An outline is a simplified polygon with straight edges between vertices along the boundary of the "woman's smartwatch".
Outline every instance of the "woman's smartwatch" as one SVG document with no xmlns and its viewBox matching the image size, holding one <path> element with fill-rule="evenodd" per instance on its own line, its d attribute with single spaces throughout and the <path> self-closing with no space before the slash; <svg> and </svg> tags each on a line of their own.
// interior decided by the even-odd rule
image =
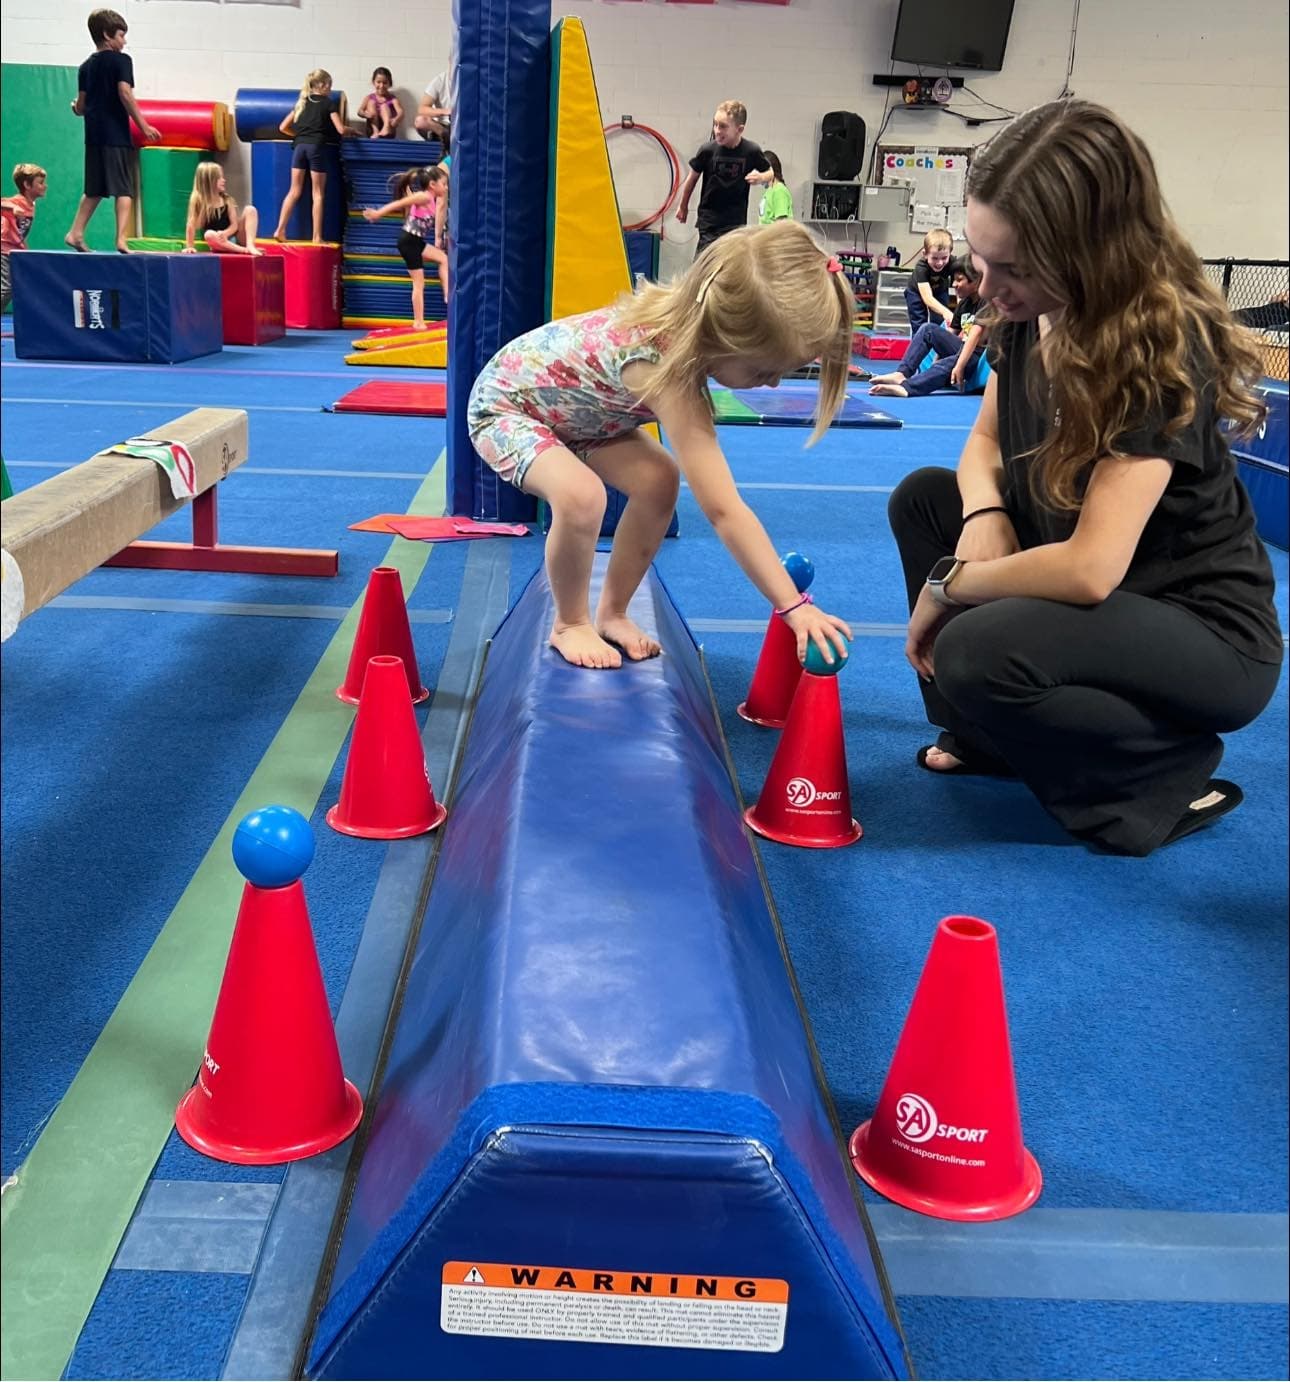
<svg viewBox="0 0 1290 1382">
<path fill-rule="evenodd" d="M 962 604 L 951 597 L 948 588 L 965 563 L 955 556 L 946 556 L 939 559 L 932 567 L 926 579 L 926 586 L 934 602 L 943 608 L 950 609 L 964 608 Z"/>
</svg>

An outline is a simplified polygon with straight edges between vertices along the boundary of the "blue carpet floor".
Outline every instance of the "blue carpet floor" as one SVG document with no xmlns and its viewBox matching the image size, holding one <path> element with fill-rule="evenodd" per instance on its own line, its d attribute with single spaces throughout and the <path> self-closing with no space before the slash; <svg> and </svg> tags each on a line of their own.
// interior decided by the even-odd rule
<svg viewBox="0 0 1290 1382">
<path fill-rule="evenodd" d="M 1025 1138 L 1044 1170 L 1043 1209 L 1286 1215 L 1286 683 L 1258 723 L 1230 739 L 1223 771 L 1246 788 L 1246 805 L 1214 828 L 1144 861 L 1096 855 L 1070 842 L 1017 784 L 919 773 L 912 756 L 930 738 L 902 648 L 905 607 L 885 510 L 889 489 L 917 465 L 954 463 L 977 403 L 951 396 L 883 402 L 904 430 L 835 433 L 807 452 L 803 430 L 722 429 L 735 474 L 781 551 L 796 548 L 814 559 L 818 602 L 858 625 L 852 656 L 840 679 L 853 798 L 866 838 L 839 852 L 760 847 L 843 1130 L 870 1114 L 938 919 L 956 911 L 983 916 L 998 926 Z M 56 1105 L 388 539 L 346 529 L 356 519 L 405 508 L 444 443 L 442 421 L 324 414 L 321 407 L 364 376 L 341 366 L 342 333 L 302 333 L 261 351 L 235 350 L 168 370 L 27 366 L 4 344 L 4 451 L 16 489 L 195 405 L 247 406 L 251 422 L 251 460 L 221 488 L 221 537 L 231 542 L 338 547 L 342 574 L 333 581 L 99 570 L 22 627 L 3 652 L 3 1173 L 12 1174 Z M 914 1361 L 924 1377 L 1285 1377 L 1287 1313 L 1282 1299 L 1162 1300 L 1145 1283 L 1136 1299 L 903 1294 L 898 1301 Z M 251 1281 L 246 1270 L 190 1271 L 179 1265 L 112 1270 L 67 1369 L 72 1377 L 218 1377 Z M 735 716 L 758 652 L 767 612 L 683 490 L 680 539 L 666 544 L 657 565 L 704 647 L 743 794 L 755 800 L 776 739 Z M 354 848 L 320 824 L 340 788 L 341 755 L 314 820 L 319 850 L 306 881 L 329 996 L 339 1003 L 384 853 Z M 434 686 L 466 588 L 467 543 L 436 547 L 410 602 L 423 679 Z M 280 1168 L 239 1170 L 202 1159 L 172 1136 L 154 1172 L 157 1182 L 278 1182 Z M 301 606 L 315 617 L 224 617 L 163 601 Z M 542 559 L 533 536 L 509 544 L 510 600 Z M 1287 554 L 1273 551 L 1282 621 L 1286 622 Z M 182 516 L 162 526 L 182 538 Z"/>
</svg>

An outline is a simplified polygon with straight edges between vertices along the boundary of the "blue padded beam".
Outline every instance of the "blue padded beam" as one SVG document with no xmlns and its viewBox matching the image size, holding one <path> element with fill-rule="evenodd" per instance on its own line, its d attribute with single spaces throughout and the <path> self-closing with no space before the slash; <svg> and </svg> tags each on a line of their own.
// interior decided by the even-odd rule
<svg viewBox="0 0 1290 1382">
<path fill-rule="evenodd" d="M 482 520 L 531 521 L 536 515 L 536 501 L 507 484 L 478 458 L 467 435 L 466 406 L 475 377 L 500 347 L 544 321 L 544 264 L 548 159 L 551 18 L 549 0 L 453 0 L 453 17 L 457 34 L 457 100 L 454 112 L 450 242 L 453 294 L 448 310 L 449 334 L 447 438 L 449 512 Z"/>
<path fill-rule="evenodd" d="M 664 657 L 605 673 L 571 668 L 546 646 L 553 608 L 544 576 L 535 577 L 492 644 L 387 1067 L 311 1357 L 310 1377 L 894 1378 L 909 1375 L 883 1275 L 816 1068 L 756 859 L 743 827 L 703 667 L 690 633 L 653 573 L 632 606 L 633 617 L 662 640 Z M 753 1301 L 744 1318 L 690 1314 L 698 1280 L 734 1279 Z M 789 1299 L 782 1318 L 761 1303 L 777 1286 Z"/>
</svg>

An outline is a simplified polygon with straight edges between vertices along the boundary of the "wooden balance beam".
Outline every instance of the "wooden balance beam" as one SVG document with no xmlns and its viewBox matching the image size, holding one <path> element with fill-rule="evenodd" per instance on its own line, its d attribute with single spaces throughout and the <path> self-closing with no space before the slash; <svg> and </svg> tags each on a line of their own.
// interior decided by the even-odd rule
<svg viewBox="0 0 1290 1382">
<path fill-rule="evenodd" d="M 194 462 L 196 495 L 192 502 L 194 535 L 191 543 L 136 540 L 189 501 L 173 498 L 168 478 L 153 460 L 103 452 L 4 501 L 3 546 L 23 577 L 23 619 L 100 565 L 143 567 L 155 569 L 330 576 L 338 571 L 338 553 L 333 550 L 231 546 L 218 543 L 217 484 L 248 458 L 248 423 L 245 411 L 202 407 L 150 431 L 150 437 L 185 445 Z"/>
</svg>

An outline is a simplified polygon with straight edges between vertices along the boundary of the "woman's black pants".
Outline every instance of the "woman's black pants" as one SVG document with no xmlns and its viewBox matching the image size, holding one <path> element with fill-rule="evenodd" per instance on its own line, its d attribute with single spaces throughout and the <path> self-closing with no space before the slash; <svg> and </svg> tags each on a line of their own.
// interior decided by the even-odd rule
<svg viewBox="0 0 1290 1382">
<path fill-rule="evenodd" d="M 920 684 L 929 722 L 949 732 L 966 757 L 1006 763 L 1068 832 L 1118 853 L 1144 856 L 1159 844 L 1203 790 L 1223 755 L 1219 733 L 1241 728 L 1257 716 L 1275 692 L 1280 667 L 1244 657 L 1191 613 L 1168 602 L 1118 591 L 1096 607 L 1030 598 L 1006 598 L 957 613 L 940 631 L 934 645 L 935 681 Z M 911 609 L 935 560 L 954 551 L 962 531 L 961 500 L 954 472 L 928 467 L 909 475 L 890 496 L 889 517 L 901 556 Z"/>
</svg>

